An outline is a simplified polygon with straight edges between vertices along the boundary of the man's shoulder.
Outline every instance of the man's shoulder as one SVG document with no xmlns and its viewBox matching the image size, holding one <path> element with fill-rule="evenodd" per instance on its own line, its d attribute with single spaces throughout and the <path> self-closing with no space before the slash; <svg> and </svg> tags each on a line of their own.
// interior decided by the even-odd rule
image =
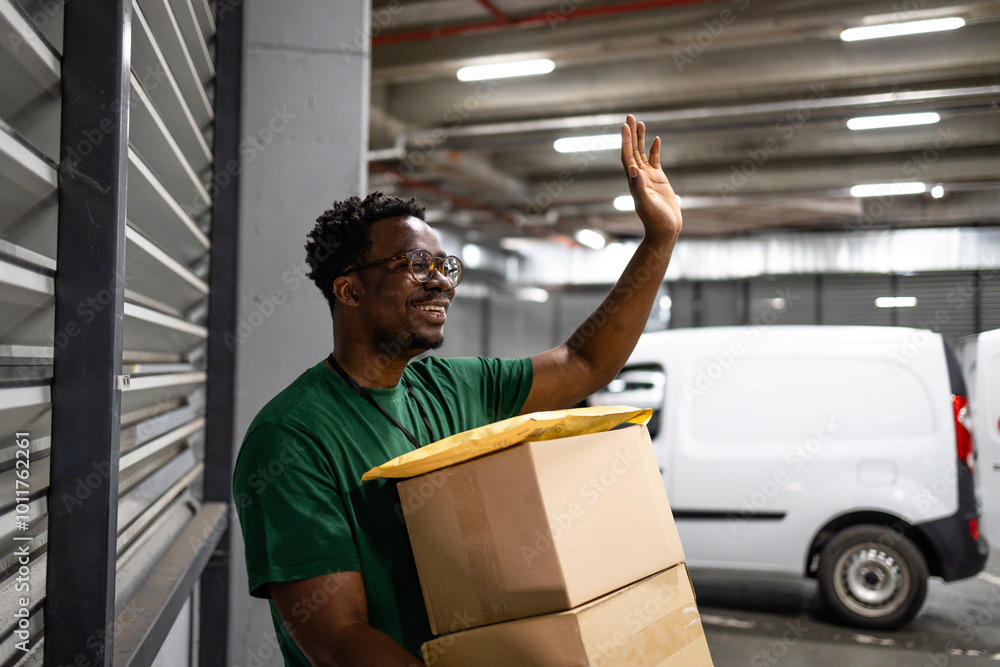
<svg viewBox="0 0 1000 667">
<path fill-rule="evenodd" d="M 336 398 L 324 378 L 322 365 L 318 364 L 305 371 L 264 405 L 252 421 L 247 430 L 244 443 L 259 429 L 298 431 L 308 436 L 309 424 L 314 423 L 319 413 L 332 411 Z"/>
<path fill-rule="evenodd" d="M 263 406 L 252 421 L 244 435 L 237 456 L 237 477 L 242 468 L 256 468 L 269 463 L 277 456 L 289 456 L 289 452 L 311 459 L 324 457 L 319 444 L 329 441 L 329 435 L 322 425 L 329 421 L 331 415 L 337 415 L 336 398 L 322 375 L 323 368 L 318 364 L 304 372 Z"/>
<path fill-rule="evenodd" d="M 447 358 L 425 357 L 412 362 L 408 368 L 408 378 L 424 393 L 436 396 L 449 407 L 468 407 L 474 409 L 478 405 L 490 410 L 491 415 L 497 411 L 498 400 L 503 405 L 509 397 L 510 403 L 501 413 L 509 409 L 516 413 L 530 388 L 532 375 L 532 367 L 530 358 L 516 359 L 481 357 L 463 357 Z"/>
<path fill-rule="evenodd" d="M 488 357 L 445 357 L 426 356 L 411 362 L 408 366 L 409 371 L 419 375 L 430 375 L 443 373 L 453 375 L 463 375 L 473 377 L 498 373 L 504 370 L 520 373 L 524 371 L 524 365 L 530 365 L 530 359 L 512 359 Z"/>
</svg>

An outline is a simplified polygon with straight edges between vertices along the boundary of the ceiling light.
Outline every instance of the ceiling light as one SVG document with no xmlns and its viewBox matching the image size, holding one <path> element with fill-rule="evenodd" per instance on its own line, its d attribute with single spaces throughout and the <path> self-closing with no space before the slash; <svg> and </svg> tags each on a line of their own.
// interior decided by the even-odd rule
<svg viewBox="0 0 1000 667">
<path fill-rule="evenodd" d="M 616 197 L 613 201 L 613 205 L 616 210 L 623 211 L 634 211 L 634 201 L 631 195 L 623 195 Z"/>
<path fill-rule="evenodd" d="M 460 68 L 457 73 L 457 79 L 464 82 L 481 80 L 544 74 L 551 72 L 555 67 L 553 61 L 546 59 L 531 60 L 471 66 Z"/>
<path fill-rule="evenodd" d="M 847 29 L 841 32 L 840 39 L 844 41 L 855 41 L 890 37 L 956 29 L 965 25 L 964 19 L 957 17 L 935 19 L 857 27 Z"/>
<path fill-rule="evenodd" d="M 574 236 L 579 243 L 594 249 L 602 249 L 606 243 L 606 238 L 600 232 L 590 229 L 581 229 L 576 231 Z"/>
<path fill-rule="evenodd" d="M 516 290 L 517 300 L 539 303 L 544 303 L 548 301 L 549 297 L 549 292 L 543 288 L 535 287 L 520 287 Z"/>
<path fill-rule="evenodd" d="M 556 151 L 561 153 L 578 152 L 601 150 L 620 149 L 622 144 L 622 138 L 620 134 L 608 134 L 606 135 L 597 135 L 561 138 L 554 142 L 554 147 Z"/>
<path fill-rule="evenodd" d="M 482 251 L 480 247 L 473 243 L 467 243 L 462 248 L 462 254 L 463 262 L 468 268 L 475 269 L 480 267 L 482 262 Z"/>
<path fill-rule="evenodd" d="M 616 197 L 613 201 L 613 205 L 616 210 L 623 211 L 631 211 L 635 210 L 634 201 L 631 195 L 623 195 Z M 679 206 L 684 208 L 683 200 L 680 195 L 674 195 Z"/>
<path fill-rule="evenodd" d="M 936 199 L 941 199 L 944 195 L 944 189 L 942 185 L 939 184 L 934 186 L 931 190 L 931 196 Z"/>
<path fill-rule="evenodd" d="M 875 299 L 875 306 L 879 308 L 892 308 L 915 307 L 917 304 L 917 298 L 912 296 L 900 296 L 894 297 L 884 296 Z"/>
<path fill-rule="evenodd" d="M 852 130 L 861 130 L 918 125 L 932 124 L 940 121 L 940 115 L 936 112 L 926 112 L 922 113 L 915 113 L 852 118 L 847 121 L 847 127 Z"/>
<path fill-rule="evenodd" d="M 853 186 L 850 190 L 850 194 L 855 197 L 889 196 L 913 194 L 920 194 L 926 192 L 926 185 L 921 182 L 902 182 L 900 183 L 874 184 L 866 184 Z"/>
</svg>

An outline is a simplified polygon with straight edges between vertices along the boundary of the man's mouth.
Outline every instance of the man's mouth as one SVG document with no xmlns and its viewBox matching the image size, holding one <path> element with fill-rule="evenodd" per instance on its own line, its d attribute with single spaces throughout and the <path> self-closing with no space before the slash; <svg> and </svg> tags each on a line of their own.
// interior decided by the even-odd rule
<svg viewBox="0 0 1000 667">
<path fill-rule="evenodd" d="M 415 307 L 422 312 L 427 313 L 428 316 L 436 320 L 442 321 L 446 319 L 447 306 L 434 304 L 417 304 Z"/>
</svg>

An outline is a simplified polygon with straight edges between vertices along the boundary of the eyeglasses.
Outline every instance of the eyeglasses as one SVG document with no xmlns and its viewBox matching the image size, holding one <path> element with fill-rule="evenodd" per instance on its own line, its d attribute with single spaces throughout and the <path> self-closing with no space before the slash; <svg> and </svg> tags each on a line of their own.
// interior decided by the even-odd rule
<svg viewBox="0 0 1000 667">
<path fill-rule="evenodd" d="M 385 264 L 404 259 L 408 259 L 408 268 L 413 279 L 420 283 L 425 284 L 430 280 L 435 270 L 439 272 L 451 282 L 453 288 L 461 282 L 463 274 L 463 264 L 458 257 L 451 255 L 444 257 L 434 257 L 428 250 L 418 249 L 400 255 L 355 266 L 348 269 L 340 274 L 342 276 L 355 271 Z"/>
</svg>

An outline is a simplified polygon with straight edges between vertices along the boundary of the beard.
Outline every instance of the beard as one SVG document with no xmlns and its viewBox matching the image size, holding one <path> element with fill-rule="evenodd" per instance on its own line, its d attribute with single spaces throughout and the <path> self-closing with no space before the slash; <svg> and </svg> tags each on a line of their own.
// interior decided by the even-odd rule
<svg viewBox="0 0 1000 667">
<path fill-rule="evenodd" d="M 416 353 L 419 354 L 427 351 L 439 349 L 444 343 L 444 337 L 442 334 L 436 341 L 418 336 L 414 336 L 411 340 L 411 345 L 414 350 L 420 350 Z"/>
<path fill-rule="evenodd" d="M 438 349 L 444 344 L 444 338 L 443 333 L 435 338 L 422 335 L 417 333 L 407 335 L 405 344 L 401 343 L 401 349 L 412 358 L 426 352 Z"/>
<path fill-rule="evenodd" d="M 433 337 L 414 332 L 404 331 L 394 336 L 384 336 L 377 346 L 381 353 L 394 360 L 404 358 L 408 360 L 428 351 L 439 349 L 445 343 L 443 334 Z"/>
</svg>

